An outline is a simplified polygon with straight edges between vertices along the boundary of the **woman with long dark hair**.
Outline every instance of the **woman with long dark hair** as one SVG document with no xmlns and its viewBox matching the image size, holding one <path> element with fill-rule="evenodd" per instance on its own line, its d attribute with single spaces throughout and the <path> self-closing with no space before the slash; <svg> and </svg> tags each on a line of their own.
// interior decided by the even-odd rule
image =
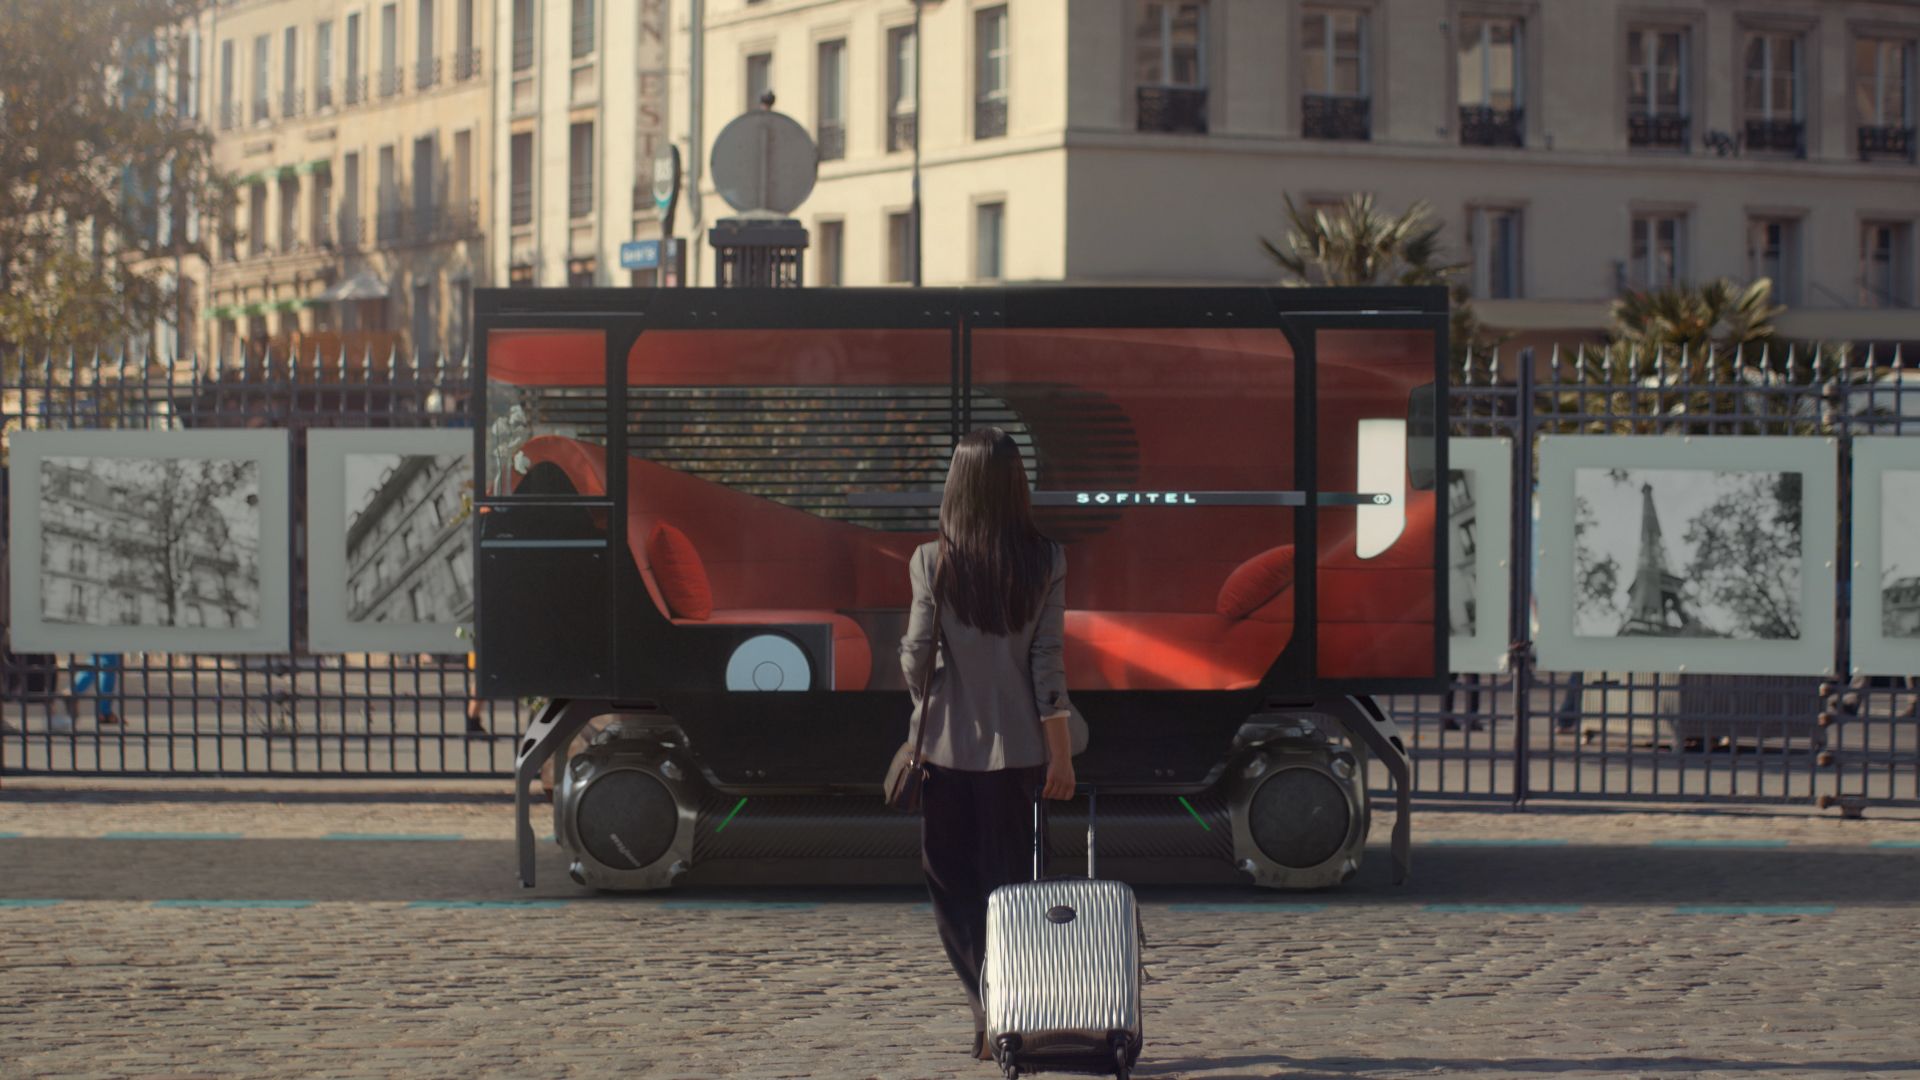
<svg viewBox="0 0 1920 1080">
<path fill-rule="evenodd" d="M 940 539 L 921 545 L 909 560 L 914 601 L 900 659 L 916 705 L 912 722 L 924 725 L 922 812 L 922 862 L 942 943 L 970 1001 L 975 1031 L 973 1056 L 990 1060 L 979 981 L 986 948 L 987 897 L 995 888 L 1029 878 L 1033 837 L 1032 793 L 1043 781 L 1046 798 L 1067 799 L 1075 792 L 1072 756 L 1084 742 L 1084 728 L 1067 699 L 1063 661 L 1065 550 L 1038 531 L 1032 519 L 1030 493 L 1019 446 L 1000 428 L 981 428 L 962 437 L 954 452 L 940 509 Z M 921 672 L 928 662 L 934 665 L 925 700 L 919 694 Z M 937 595 L 942 646 L 933 656 Z"/>
</svg>

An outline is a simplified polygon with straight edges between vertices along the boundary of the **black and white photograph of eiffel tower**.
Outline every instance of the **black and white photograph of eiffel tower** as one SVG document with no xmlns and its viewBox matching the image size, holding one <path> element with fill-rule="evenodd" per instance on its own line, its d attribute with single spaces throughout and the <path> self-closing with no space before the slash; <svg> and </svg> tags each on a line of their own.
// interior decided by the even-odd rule
<svg viewBox="0 0 1920 1080">
<path fill-rule="evenodd" d="M 1790 640 L 1800 637 L 1803 569 L 1801 473 L 1788 472 L 1652 468 L 1575 469 L 1575 635 L 1583 637 L 1655 637 Z"/>
</svg>

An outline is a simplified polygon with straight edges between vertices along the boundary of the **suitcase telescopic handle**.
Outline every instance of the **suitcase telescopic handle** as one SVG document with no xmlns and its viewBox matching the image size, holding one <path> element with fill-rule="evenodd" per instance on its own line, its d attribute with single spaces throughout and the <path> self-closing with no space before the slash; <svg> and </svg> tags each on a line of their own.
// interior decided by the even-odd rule
<svg viewBox="0 0 1920 1080">
<path fill-rule="evenodd" d="M 1037 785 L 1034 789 L 1034 880 L 1039 881 L 1043 877 L 1045 829 L 1043 823 L 1043 786 Z M 1096 804 L 1097 794 L 1094 784 L 1078 782 L 1075 786 L 1076 793 L 1085 791 L 1089 803 L 1087 845 L 1088 878 L 1096 878 Z"/>
</svg>

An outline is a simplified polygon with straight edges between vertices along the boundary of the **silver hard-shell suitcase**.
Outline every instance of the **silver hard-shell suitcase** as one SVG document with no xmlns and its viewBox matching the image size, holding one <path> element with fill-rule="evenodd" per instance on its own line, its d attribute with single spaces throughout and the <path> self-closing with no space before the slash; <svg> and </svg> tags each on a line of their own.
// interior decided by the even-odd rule
<svg viewBox="0 0 1920 1080">
<path fill-rule="evenodd" d="M 1088 878 L 1044 879 L 1041 801 L 1035 798 L 1035 881 L 996 888 L 988 900 L 986 961 L 981 978 L 990 1048 L 1009 1080 L 1025 1072 L 1064 1071 L 1113 1075 L 1126 1080 L 1142 1048 L 1141 999 L 1141 925 L 1135 897 L 1128 884 L 1095 879 L 1094 791 L 1084 786 L 1088 793 Z"/>
</svg>

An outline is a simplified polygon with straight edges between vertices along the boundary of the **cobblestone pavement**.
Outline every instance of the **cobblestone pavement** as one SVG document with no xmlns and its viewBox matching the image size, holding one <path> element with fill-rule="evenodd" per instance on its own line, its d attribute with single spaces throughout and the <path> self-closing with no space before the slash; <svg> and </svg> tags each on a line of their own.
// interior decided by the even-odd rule
<svg viewBox="0 0 1920 1080">
<path fill-rule="evenodd" d="M 655 895 L 594 895 L 570 884 L 557 848 L 542 844 L 539 888 L 514 883 L 509 814 L 498 784 L 440 785 L 429 798 L 387 789 L 8 780 L 0 799 L 0 1076 L 657 1077 L 991 1077 L 995 1068 L 966 1058 L 967 1018 L 918 888 L 702 888 Z M 1920 1077 L 1920 934 L 1920 820 L 1888 814 L 1848 823 L 1791 808 L 1731 814 L 1431 811 L 1417 815 L 1414 879 L 1391 886 L 1384 850 L 1372 850 L 1358 880 L 1337 891 L 1291 896 L 1231 887 L 1142 886 L 1149 970 L 1143 1077 L 1328 1079 L 1446 1076 L 1503 1078 Z M 161 839 L 156 834 L 237 834 L 237 839 Z"/>
</svg>

